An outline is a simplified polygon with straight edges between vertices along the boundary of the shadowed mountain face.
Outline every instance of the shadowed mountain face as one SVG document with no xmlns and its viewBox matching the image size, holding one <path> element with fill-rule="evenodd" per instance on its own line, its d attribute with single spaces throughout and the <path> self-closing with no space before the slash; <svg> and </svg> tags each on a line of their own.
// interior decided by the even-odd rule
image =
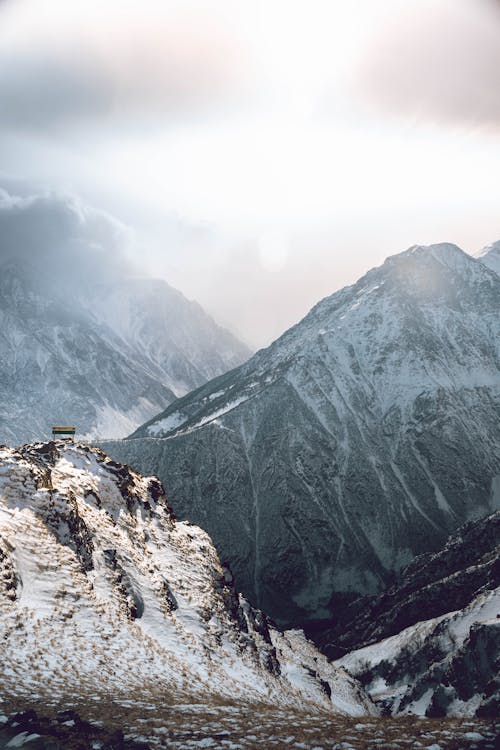
<svg viewBox="0 0 500 750">
<path fill-rule="evenodd" d="M 319 623 L 308 631 L 323 651 L 331 658 L 338 658 L 346 653 L 392 636 L 419 622 L 432 619 L 453 611 L 462 610 L 479 595 L 494 590 L 500 582 L 500 510 L 493 514 L 466 524 L 452 534 L 443 548 L 436 552 L 417 556 L 400 574 L 397 581 L 381 594 L 361 597 L 336 613 L 335 621 L 331 623 Z"/>
<path fill-rule="evenodd" d="M 500 278 L 494 271 L 450 244 L 416 247 L 389 259 L 357 282 L 320 302 L 301 322 L 245 364 L 179 400 L 125 441 L 105 444 L 111 454 L 144 471 L 169 478 L 170 500 L 178 516 L 189 518 L 209 531 L 223 559 L 230 560 L 238 585 L 250 599 L 284 622 L 329 617 L 339 596 L 377 592 L 393 580 L 394 574 L 417 554 L 437 549 L 453 529 L 498 507 L 500 498 Z"/>
<path fill-rule="evenodd" d="M 455 713 L 497 716 L 500 705 L 500 587 L 500 511 L 465 525 L 453 534 L 438 553 L 418 556 L 401 574 L 397 582 L 382 594 L 358 599 L 337 615 L 335 622 L 310 630 L 320 648 L 331 657 L 342 655 L 338 663 L 345 666 L 367 686 L 372 696 L 386 712 L 415 712 L 429 716 L 441 716 Z"/>
</svg>

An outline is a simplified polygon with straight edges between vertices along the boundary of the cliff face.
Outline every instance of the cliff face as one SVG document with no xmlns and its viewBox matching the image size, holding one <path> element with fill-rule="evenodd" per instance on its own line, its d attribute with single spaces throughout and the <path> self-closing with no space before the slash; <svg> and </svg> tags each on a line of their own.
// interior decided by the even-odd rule
<svg viewBox="0 0 500 750">
<path fill-rule="evenodd" d="M 439 549 L 451 532 L 467 520 L 481 517 L 500 506 L 500 276 L 453 245 L 444 245 L 415 247 L 390 259 L 355 283 L 320 302 L 299 324 L 238 368 L 180 399 L 124 441 L 105 444 L 110 454 L 146 472 L 168 479 L 172 504 L 179 517 L 192 519 L 210 533 L 223 559 L 230 561 L 239 588 L 255 603 L 283 622 L 297 622 L 334 615 L 338 598 L 381 591 L 416 554 Z"/>
</svg>

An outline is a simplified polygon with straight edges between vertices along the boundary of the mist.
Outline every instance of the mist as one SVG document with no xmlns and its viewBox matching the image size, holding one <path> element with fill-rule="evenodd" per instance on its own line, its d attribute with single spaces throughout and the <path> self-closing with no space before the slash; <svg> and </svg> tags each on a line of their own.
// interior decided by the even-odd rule
<svg viewBox="0 0 500 750">
<path fill-rule="evenodd" d="M 53 192 L 36 193 L 25 184 L 23 196 L 3 187 L 0 179 L 0 264 L 11 263 L 37 281 L 36 285 L 68 292 L 73 290 L 83 292 L 97 283 L 134 274 L 134 265 L 127 256 L 127 247 L 130 238 L 127 229 L 115 219 L 103 212 L 85 205 L 76 197 Z"/>
</svg>

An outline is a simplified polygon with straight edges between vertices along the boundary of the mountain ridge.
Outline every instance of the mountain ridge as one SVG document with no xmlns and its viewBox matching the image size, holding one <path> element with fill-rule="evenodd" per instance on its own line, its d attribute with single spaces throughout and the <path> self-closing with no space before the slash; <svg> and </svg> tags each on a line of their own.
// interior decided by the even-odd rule
<svg viewBox="0 0 500 750">
<path fill-rule="evenodd" d="M 375 292 L 378 286 L 370 288 L 372 279 L 379 279 L 381 272 L 385 269 L 395 269 L 396 273 L 405 263 L 412 262 L 420 256 L 433 258 L 443 267 L 454 271 L 458 269 L 471 268 L 471 261 L 479 263 L 479 269 L 485 269 L 482 261 L 476 261 L 452 243 L 441 243 L 436 245 L 426 246 L 416 245 L 401 253 L 388 257 L 382 265 L 367 272 L 359 281 L 328 296 L 315 304 L 304 318 L 285 332 L 269 346 L 258 351 L 241 369 L 242 374 L 257 369 L 262 359 L 272 357 L 272 352 L 288 343 L 296 334 L 297 330 L 307 329 L 309 321 L 325 315 L 329 316 L 341 306 L 346 296 L 350 293 L 354 293 L 361 288 L 361 292 Z M 148 426 L 173 413 L 174 407 L 170 407 L 137 429 L 129 438 L 146 436 Z M 176 427 L 171 430 L 165 430 L 163 436 L 175 434 L 180 430 Z M 185 403 L 189 403 L 198 392 L 196 389 Z M 224 384 L 224 377 L 216 383 Z M 199 392 L 204 394 L 204 389 L 200 388 Z M 178 402 L 180 407 L 183 402 Z"/>
<path fill-rule="evenodd" d="M 495 272 L 500 275 L 500 240 L 499 240 L 486 247 L 475 256 L 480 262 L 486 265 Z"/>
<path fill-rule="evenodd" d="M 466 715 L 497 715 L 500 702 L 500 624 L 498 617 L 500 602 L 500 510 L 491 515 L 460 527 L 437 553 L 418 556 L 401 573 L 396 583 L 380 595 L 357 600 L 347 607 L 333 627 L 323 626 L 314 635 L 314 641 L 331 657 L 346 652 L 335 662 L 346 667 L 361 680 L 386 713 L 419 711 L 429 716 L 441 716 L 460 710 Z"/>
</svg>

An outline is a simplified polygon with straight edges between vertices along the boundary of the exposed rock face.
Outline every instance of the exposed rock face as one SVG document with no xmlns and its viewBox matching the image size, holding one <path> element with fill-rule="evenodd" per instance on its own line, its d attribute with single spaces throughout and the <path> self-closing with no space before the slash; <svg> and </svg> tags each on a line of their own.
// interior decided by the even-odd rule
<svg viewBox="0 0 500 750">
<path fill-rule="evenodd" d="M 449 714 L 497 716 L 500 702 L 500 512 L 462 527 L 438 554 L 418 556 L 402 573 L 399 581 L 381 596 L 360 598 L 343 612 L 334 626 L 315 633 L 315 641 L 330 656 L 345 650 L 351 651 L 336 662 L 346 667 L 357 676 L 386 711 L 394 713 L 418 713 L 433 717 Z"/>
<path fill-rule="evenodd" d="M 307 706 L 350 715 L 377 714 L 377 710 L 356 681 L 331 663 L 298 631 L 280 632 L 233 590 L 230 573 L 222 567 L 208 535 L 192 524 L 176 522 L 157 479 L 142 477 L 92 447 L 59 441 L 26 445 L 19 449 L 0 448 L 0 632 L 2 641 L 1 700 L 11 705 L 28 700 L 53 705 L 72 696 L 84 705 L 112 696 L 118 702 L 132 699 L 135 705 L 233 700 L 254 701 L 270 705 Z"/>
<path fill-rule="evenodd" d="M 238 586 L 253 602 L 283 621 L 296 622 L 334 615 L 339 594 L 377 593 L 417 554 L 438 549 L 453 530 L 466 521 L 486 515 L 500 506 L 500 276 L 456 247 L 448 244 L 414 248 L 390 258 L 352 285 L 321 301 L 301 322 L 245 364 L 179 400 L 125 441 L 105 444 L 109 453 L 141 470 L 168 479 L 172 504 L 178 516 L 191 519 L 209 531 L 223 559 L 229 560 Z"/>
</svg>

